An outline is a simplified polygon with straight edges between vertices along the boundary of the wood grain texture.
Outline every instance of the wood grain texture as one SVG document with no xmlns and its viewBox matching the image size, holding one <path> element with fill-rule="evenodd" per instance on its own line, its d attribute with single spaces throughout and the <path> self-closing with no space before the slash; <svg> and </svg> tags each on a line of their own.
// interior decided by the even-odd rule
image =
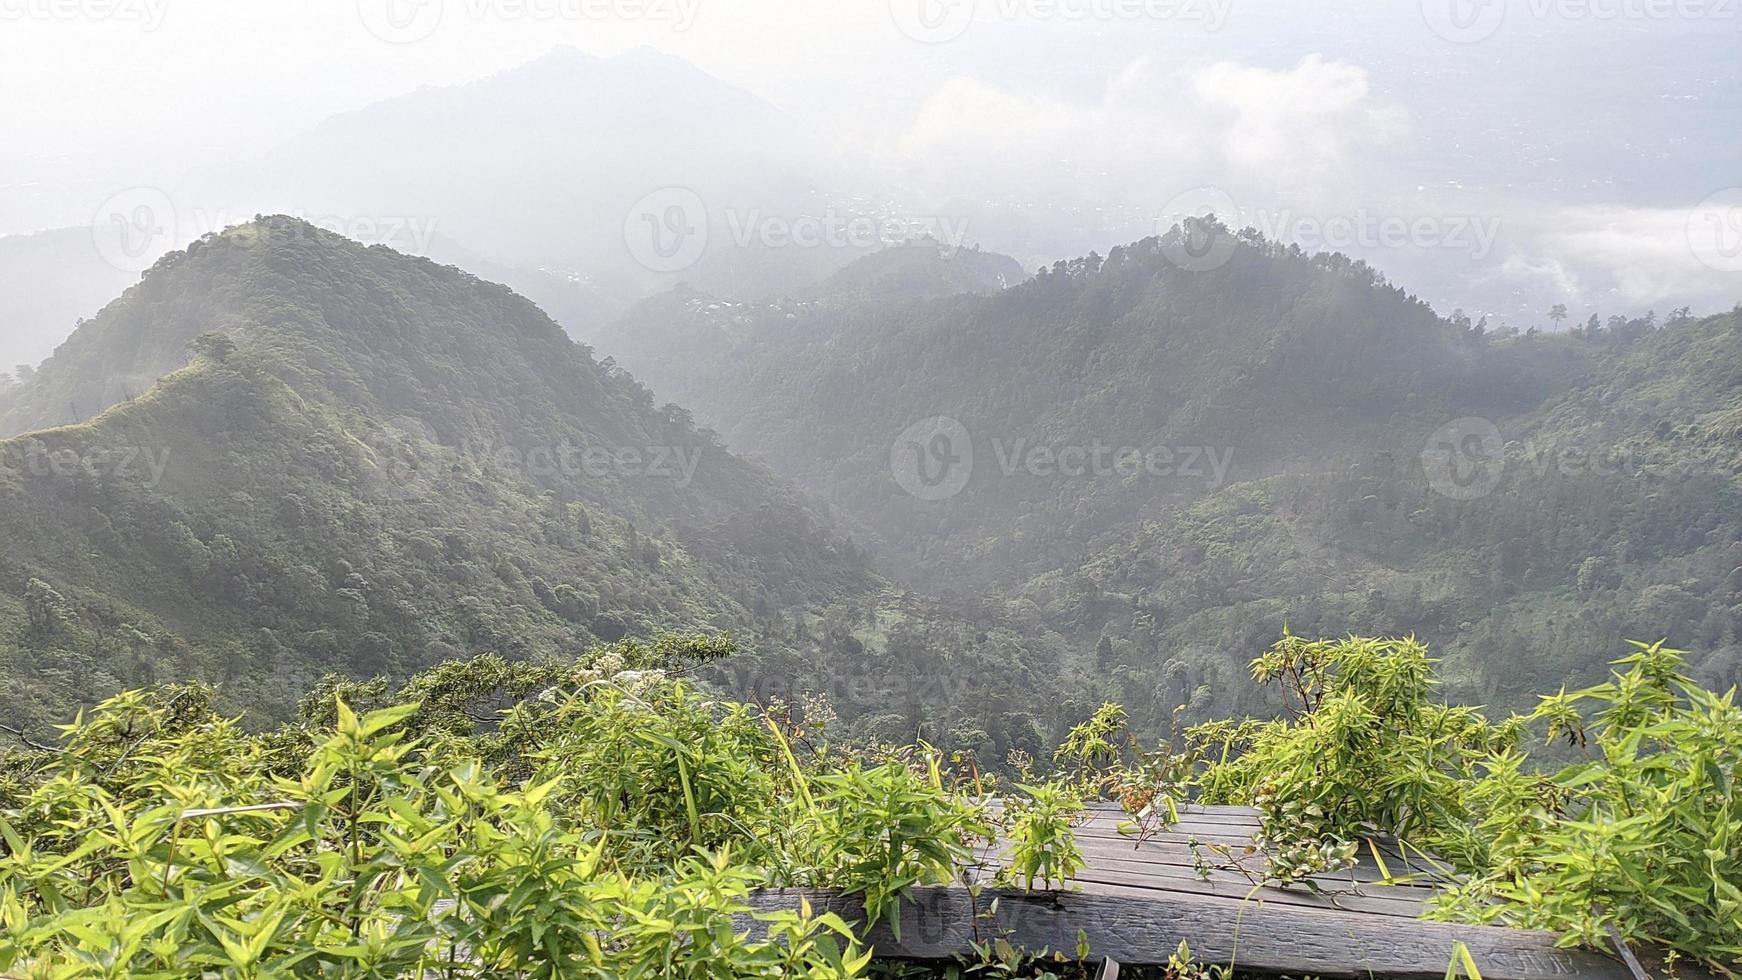
<svg viewBox="0 0 1742 980">
<path fill-rule="evenodd" d="M 884 921 L 862 932 L 882 958 L 932 960 L 970 953 L 972 944 L 1001 937 L 1030 952 L 1061 951 L 1073 956 L 1082 930 L 1093 955 L 1132 965 L 1161 963 L 1185 940 L 1202 963 L 1233 963 L 1241 970 L 1262 973 L 1307 973 L 1327 977 L 1382 977 L 1400 980 L 1442 980 L 1453 958 L 1453 943 L 1463 941 L 1489 980 L 1552 980 L 1569 977 L 1632 980 L 1625 964 L 1590 951 L 1557 948 L 1552 934 L 1401 920 L 1393 917 L 1137 889 L 1137 894 L 982 892 L 977 901 L 961 888 L 916 889 L 901 909 L 899 938 Z M 864 918 L 860 898 L 833 891 L 782 889 L 757 892 L 749 900 L 756 911 L 791 910 L 807 899 L 815 911 L 833 911 L 852 923 Z"/>
<path fill-rule="evenodd" d="M 1265 862 L 1252 843 L 1260 825 L 1256 810 L 1238 807 L 1182 806 L 1178 822 L 1142 841 L 1118 830 L 1127 817 L 1115 804 L 1091 805 L 1074 832 L 1086 864 L 1063 891 L 1021 892 L 982 890 L 977 900 L 964 887 L 919 889 L 902 909 L 900 937 L 883 922 L 863 933 L 882 958 L 939 959 L 971 954 L 972 943 L 1002 938 L 1032 953 L 1055 951 L 1074 956 L 1081 929 L 1094 955 L 1134 966 L 1162 963 L 1185 940 L 1202 963 L 1232 963 L 1244 972 L 1340 977 L 1445 978 L 1456 941 L 1465 943 L 1488 980 L 1546 980 L 1576 976 L 1610 980 L 1635 980 L 1625 964 L 1602 953 L 1557 948 L 1556 937 L 1548 933 L 1420 921 L 1424 905 L 1450 876 L 1438 862 L 1386 837 L 1363 844 L 1357 866 L 1285 888 L 1255 883 L 1241 871 L 1213 867 L 1201 875 L 1193 845 L 1211 866 L 1227 860 L 1202 845 L 1224 843 L 1253 875 L 1261 876 Z M 861 899 L 834 891 L 766 890 L 752 896 L 757 911 L 795 908 L 807 898 L 817 910 L 832 910 L 851 923 L 863 918 Z M 1001 845 L 982 849 L 973 881 L 988 885 L 1000 862 Z M 1682 980 L 1713 980 L 1707 974 L 1683 966 Z"/>
</svg>

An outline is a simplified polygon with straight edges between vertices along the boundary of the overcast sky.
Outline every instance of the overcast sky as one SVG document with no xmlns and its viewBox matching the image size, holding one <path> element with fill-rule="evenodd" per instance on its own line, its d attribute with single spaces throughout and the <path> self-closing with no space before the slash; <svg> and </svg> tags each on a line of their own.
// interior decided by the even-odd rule
<svg viewBox="0 0 1742 980">
<path fill-rule="evenodd" d="M 601 56 L 644 45 L 684 58 L 813 125 L 834 151 L 932 201 L 973 196 L 1007 204 L 1106 210 L 1104 224 L 1041 246 L 1064 254 L 1112 243 L 1182 192 L 1211 182 L 1287 236 L 1342 244 L 1319 220 L 1440 219 L 1437 236 L 1464 234 L 1479 248 L 1485 220 L 1507 223 L 1481 275 L 1509 277 L 1593 303 L 1646 305 L 1692 294 L 1705 306 L 1742 298 L 1736 271 L 1690 255 L 1686 227 L 1716 194 L 1719 224 L 1738 215 L 1729 199 L 1742 178 L 1742 20 L 1733 0 L 1375 0 L 374 0 L 0 0 L 0 234 L 77 223 L 113 191 L 214 162 L 246 158 L 332 115 L 424 86 L 462 83 L 531 60 L 562 42 Z M 1381 255 L 1380 266 L 1405 275 L 1436 255 L 1416 247 Z"/>
</svg>

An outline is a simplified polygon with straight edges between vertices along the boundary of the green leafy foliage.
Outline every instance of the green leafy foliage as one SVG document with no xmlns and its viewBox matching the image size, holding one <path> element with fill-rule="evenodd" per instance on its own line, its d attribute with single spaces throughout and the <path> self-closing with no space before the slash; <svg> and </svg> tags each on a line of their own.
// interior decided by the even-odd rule
<svg viewBox="0 0 1742 980">
<path fill-rule="evenodd" d="M 1742 769 L 1742 715 L 1733 690 L 1718 696 L 1684 677 L 1685 654 L 1660 644 L 1637 644 L 1606 684 L 1545 698 L 1530 720 L 1546 724 L 1549 734 L 1577 747 L 1585 758 L 1557 770 L 1533 772 L 1516 753 L 1491 759 L 1482 778 L 1465 789 L 1475 818 L 1455 839 L 1477 874 L 1440 901 L 1436 915 L 1554 929 L 1584 942 L 1601 943 L 1611 926 L 1633 941 L 1658 943 L 1713 960 L 1742 964 L 1742 795 L 1735 784 Z"/>
<path fill-rule="evenodd" d="M 808 911 L 751 914 L 746 892 L 779 876 L 876 891 L 871 902 L 893 902 L 907 884 L 949 879 L 969 851 L 964 834 L 983 833 L 971 807 L 903 765 L 792 768 L 779 756 L 771 728 L 746 707 L 699 698 L 657 668 L 629 669 L 631 660 L 683 662 L 719 646 L 704 640 L 600 649 L 555 676 L 547 688 L 506 711 L 490 736 L 462 734 L 422 703 L 398 703 L 361 714 L 340 699 L 302 725 L 256 735 L 211 712 L 210 690 L 194 687 L 122 694 L 65 728 L 60 746 L 8 759 L 0 787 L 0 970 L 28 977 L 226 975 L 656 977 L 858 977 L 869 961 L 842 920 Z M 465 692 L 490 697 L 501 663 L 448 664 L 408 685 L 457 703 Z"/>
<path fill-rule="evenodd" d="M 1084 807 L 1083 800 L 1068 786 L 1057 782 L 1037 786 L 1019 784 L 1014 787 L 1024 797 L 1004 800 L 1009 811 L 1009 826 L 1003 837 L 1009 847 L 1008 864 L 1000 871 L 1005 879 L 1020 882 L 1024 890 L 1032 890 L 1037 879 L 1045 887 L 1068 882 L 1084 865 L 1084 857 L 1076 844 L 1072 830 Z"/>
<path fill-rule="evenodd" d="M 1186 750 L 1125 753 L 1099 776 L 1102 787 L 1141 785 L 1158 758 L 1167 760 L 1174 793 L 1193 793 L 1200 802 L 1257 806 L 1262 828 L 1255 843 L 1264 866 L 1254 871 L 1227 848 L 1209 848 L 1203 866 L 1224 865 L 1265 883 L 1311 885 L 1309 876 L 1348 865 L 1373 836 L 1395 837 L 1411 852 L 1447 860 L 1464 878 L 1437 899 L 1429 914 L 1446 919 L 1552 930 L 1573 942 L 1609 947 L 1612 936 L 1732 969 L 1742 965 L 1742 870 L 1734 844 L 1742 830 L 1736 775 L 1742 768 L 1742 714 L 1734 690 L 1718 695 L 1685 677 L 1685 655 L 1662 644 L 1636 644 L 1606 684 L 1543 698 L 1535 712 L 1492 723 L 1473 708 L 1441 704 L 1433 696 L 1433 662 L 1415 638 L 1316 640 L 1288 635 L 1251 664 L 1255 678 L 1283 686 L 1289 714 L 1272 722 L 1206 723 L 1186 731 Z M 1155 826 L 1142 816 L 1151 801 L 1140 795 L 1125 806 L 1140 818 L 1127 829 L 1140 835 Z M 1530 730 L 1541 730 L 1549 743 L 1532 754 L 1523 743 Z M 1096 716 L 1102 723 L 1116 715 L 1105 707 Z M 1079 745 L 1108 742 L 1103 732 Z M 1105 729 L 1093 720 L 1080 731 Z M 1585 757 L 1567 765 L 1569 751 Z"/>
<path fill-rule="evenodd" d="M 1289 634 L 1251 665 L 1256 680 L 1281 684 L 1294 714 L 1288 719 L 1232 731 L 1216 726 L 1194 729 L 1191 735 L 1213 744 L 1208 751 L 1219 760 L 1203 776 L 1203 802 L 1251 804 L 1260 808 L 1267 837 L 1352 835 L 1380 830 L 1413 840 L 1435 839 L 1467 823 L 1469 815 L 1456 787 L 1475 779 L 1482 761 L 1517 744 L 1518 724 L 1493 725 L 1472 708 L 1445 705 L 1432 698 L 1432 664 L 1423 645 L 1413 639 L 1306 640 Z"/>
</svg>

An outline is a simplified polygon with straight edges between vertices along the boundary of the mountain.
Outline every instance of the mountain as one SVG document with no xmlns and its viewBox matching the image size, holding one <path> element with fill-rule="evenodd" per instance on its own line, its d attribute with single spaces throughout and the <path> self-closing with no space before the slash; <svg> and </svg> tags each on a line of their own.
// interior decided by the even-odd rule
<svg viewBox="0 0 1742 980">
<path fill-rule="evenodd" d="M 127 202 L 127 213 L 104 217 L 95 228 L 70 228 L 0 239 L 0 367 L 39 362 L 70 334 L 77 318 L 89 316 L 137 277 L 104 261 L 96 241 L 114 237 L 142 202 L 148 213 L 152 252 L 121 262 L 131 271 L 165 251 L 261 212 L 292 214 L 349 237 L 454 264 L 529 297 L 578 338 L 588 340 L 632 302 L 685 281 L 719 296 L 756 300 L 806 292 L 858 257 L 892 242 L 922 238 L 926 224 L 899 225 L 904 209 L 882 202 L 823 161 L 823 138 L 759 98 L 673 57 L 638 48 L 606 59 L 561 46 L 540 59 L 468 84 L 426 88 L 333 117 L 253 156 L 112 198 Z M 657 249 L 676 249 L 671 263 Z"/>
<path fill-rule="evenodd" d="M 1097 538 L 1231 482 L 1263 476 L 1346 447 L 1425 438 L 1443 419 L 1528 404 L 1556 383 L 1556 372 L 1496 354 L 1363 264 L 1245 240 L 1216 270 L 1195 271 L 1172 262 L 1161 239 L 1151 239 L 1048 269 L 1040 276 L 995 294 L 885 299 L 850 295 L 835 303 L 713 306 L 679 294 L 643 303 L 599 342 L 602 348 L 666 397 L 690 406 L 736 450 L 765 459 L 776 471 L 836 503 L 901 574 L 926 587 L 1015 581 L 1090 552 Z M 959 485 L 904 487 L 898 476 L 916 476 L 912 427 L 934 418 L 948 419 Z M 706 359 L 683 356 L 711 339 L 716 347 Z M 1133 472 L 1115 462 L 1133 456 L 1144 463 Z"/>
<path fill-rule="evenodd" d="M 1312 255 L 1209 223 L 1070 262 L 995 294 L 786 304 L 728 304 L 685 293 L 642 303 L 601 343 L 663 396 L 683 400 L 732 447 L 830 501 L 888 569 L 923 588 L 983 591 L 1093 655 L 1106 696 L 1151 706 L 1145 723 L 1164 729 L 1176 704 L 1195 704 L 1207 716 L 1258 709 L 1244 669 L 1250 652 L 1281 632 L 1418 631 L 1449 659 L 1448 680 L 1460 697 L 1512 704 L 1531 691 L 1598 678 L 1618 637 L 1668 637 L 1697 651 L 1700 674 L 1720 688 L 1737 678 L 1742 628 L 1742 517 L 1736 435 L 1742 414 L 1742 317 L 1614 320 L 1556 336 L 1493 334 L 1458 314 L 1444 318 L 1364 264 L 1333 253 Z M 1184 234 L 1221 236 L 1226 259 L 1207 269 L 1192 261 Z"/>
<path fill-rule="evenodd" d="M 640 304 L 596 333 L 596 345 L 643 379 L 655 378 L 660 396 L 687 405 L 704 405 L 711 425 L 746 436 L 745 448 L 762 452 L 770 446 L 756 438 L 761 426 L 741 426 L 732 414 L 766 399 L 769 407 L 787 411 L 777 393 L 763 393 L 734 402 L 726 389 L 736 384 L 735 375 L 742 368 L 778 364 L 790 356 L 808 360 L 826 357 L 824 342 L 861 325 L 857 320 L 868 310 L 900 309 L 927 300 L 996 293 L 1026 279 L 1020 265 L 1010 257 L 973 249 L 952 249 L 933 242 L 918 242 L 861 256 L 820 283 L 788 296 L 766 301 L 736 300 L 709 293 L 686 284 Z M 795 426 L 800 416 L 789 416 Z"/>
<path fill-rule="evenodd" d="M 295 220 L 276 216 L 231 229 L 164 257 L 138 284 L 73 334 L 13 407 L 8 424 L 32 430 L 0 445 L 0 672 L 9 682 L 4 711 L 40 725 L 118 687 L 178 677 L 216 680 L 256 717 L 285 717 L 296 695 L 325 672 L 402 675 L 459 653 L 491 651 L 519 659 L 572 655 L 591 642 L 667 630 L 733 631 L 757 651 L 720 680 L 788 701 L 865 678 L 886 649 L 907 668 L 874 675 L 901 688 L 865 687 L 840 700 L 843 718 L 894 729 L 951 724 L 950 702 L 983 717 L 996 692 L 1057 674 L 1058 653 L 1000 626 L 900 595 L 870 571 L 855 546 L 760 467 L 742 461 L 622 372 L 596 362 L 525 298 L 451 267 L 350 241 Z M 27 421 L 71 395 L 88 421 L 42 429 Z M 1003 671 L 959 687 L 938 681 L 995 652 Z M 1004 723 L 1030 741 L 1044 736 L 1031 711 Z M 135 392 L 110 384 L 112 378 L 138 379 Z"/>
<path fill-rule="evenodd" d="M 903 301 L 943 298 L 966 294 L 992 294 L 1029 278 L 1015 258 L 974 248 L 955 248 L 927 238 L 873 252 L 851 262 L 822 283 L 800 295 L 817 300 Z"/>
<path fill-rule="evenodd" d="M 642 47 L 605 59 L 561 46 L 538 60 L 469 84 L 427 88 L 334 117 L 243 166 L 201 176 L 202 194 L 254 210 L 262 206 L 305 215 L 388 216 L 415 219 L 501 264 L 591 278 L 637 297 L 687 277 L 714 290 L 749 296 L 784 291 L 820 280 L 850 257 L 838 249 L 769 247 L 753 241 L 736 248 L 735 231 L 764 217 L 780 220 L 821 213 L 837 201 L 838 186 L 817 150 L 825 143 L 816 133 L 750 93 L 672 57 Z M 635 258 L 625 235 L 648 233 L 641 220 L 664 222 L 666 208 L 645 203 L 661 193 L 682 195 L 683 220 L 709 226 L 705 246 L 678 268 L 649 268 Z"/>
<path fill-rule="evenodd" d="M 1657 328 L 1637 322 L 1579 338 L 1535 338 L 1515 342 L 1585 365 L 1572 389 L 1516 416 L 1453 425 L 1458 437 L 1486 429 L 1487 447 L 1470 447 L 1468 485 L 1447 484 L 1435 456 L 1377 451 L 1342 457 L 1335 466 L 1232 486 L 1169 517 L 1130 528 L 1126 539 L 1078 564 L 1028 582 L 1019 599 L 1080 644 L 1097 644 L 1114 689 L 1145 693 L 1148 723 L 1164 725 L 1173 704 L 1241 705 L 1249 693 L 1238 659 L 1227 654 L 1288 629 L 1305 636 L 1343 631 L 1352 623 L 1416 633 L 1446 660 L 1448 679 L 1463 699 L 1521 707 L 1541 688 L 1578 687 L 1602 678 L 1618 637 L 1664 638 L 1689 654 L 1695 678 L 1716 691 L 1742 683 L 1742 359 L 1742 312 Z"/>
</svg>

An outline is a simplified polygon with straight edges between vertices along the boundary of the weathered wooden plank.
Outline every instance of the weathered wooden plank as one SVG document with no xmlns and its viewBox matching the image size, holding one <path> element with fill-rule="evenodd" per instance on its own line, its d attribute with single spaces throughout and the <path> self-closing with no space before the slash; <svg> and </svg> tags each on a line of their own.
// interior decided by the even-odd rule
<svg viewBox="0 0 1742 980">
<path fill-rule="evenodd" d="M 1314 879 L 1319 891 L 1300 885 L 1286 888 L 1270 885 L 1259 886 L 1238 872 L 1210 868 L 1207 879 L 1189 866 L 1124 861 L 1103 856 L 1086 855 L 1086 863 L 1068 885 L 1083 885 L 1087 891 L 1095 891 L 1091 883 L 1116 884 L 1142 888 L 1278 902 L 1318 908 L 1339 909 L 1418 918 L 1434 889 L 1396 886 L 1329 879 Z M 985 869 L 975 880 L 986 882 L 1004 862 L 983 854 L 980 859 Z"/>
<path fill-rule="evenodd" d="M 1251 807 L 1189 803 L 1177 805 L 1177 812 L 1184 818 L 1200 819 L 1225 824 L 1247 824 L 1255 826 L 1260 822 L 1259 810 Z M 1086 803 L 1083 812 L 1088 815 L 1111 814 L 1123 817 L 1125 811 L 1119 803 L 1098 800 Z M 985 802 L 994 810 L 1005 806 L 1001 798 L 992 797 Z"/>
<path fill-rule="evenodd" d="M 1353 911 L 1373 915 L 1396 916 L 1412 920 L 1419 917 L 1425 905 L 1420 898 L 1387 895 L 1384 887 L 1369 893 L 1351 891 L 1314 893 L 1305 889 L 1255 888 L 1242 880 L 1219 879 L 1206 881 L 1192 877 L 1163 878 L 1152 874 L 1137 874 L 1110 868 L 1086 868 L 1069 883 L 1082 886 L 1086 893 L 1095 893 L 1097 885 L 1106 884 L 1179 894 L 1208 895 L 1239 900 L 1290 905 L 1312 909 Z"/>
<path fill-rule="evenodd" d="M 1160 890 L 1205 893 L 1314 907 L 1333 908 L 1415 918 L 1421 915 L 1431 891 L 1396 888 L 1382 885 L 1364 886 L 1351 885 L 1331 886 L 1320 885 L 1318 892 L 1304 886 L 1283 888 L 1272 885 L 1257 886 L 1235 872 L 1213 871 L 1208 881 L 1182 869 L 1174 869 L 1172 874 L 1158 873 L 1155 865 L 1137 869 L 1115 864 L 1097 864 L 1084 868 L 1072 881 L 1113 883 L 1155 888 Z"/>
<path fill-rule="evenodd" d="M 1618 961 L 1590 951 L 1558 948 L 1551 933 L 1401 920 L 1392 917 L 1154 891 L 1141 897 L 1086 893 L 981 893 L 977 901 L 963 888 L 916 889 L 900 911 L 900 940 L 885 922 L 861 931 L 882 958 L 936 960 L 971 953 L 971 943 L 1001 937 L 1028 951 L 1075 951 L 1080 930 L 1087 938 L 1093 955 L 1135 965 L 1162 963 L 1185 940 L 1202 962 L 1234 964 L 1242 970 L 1260 973 L 1307 973 L 1327 977 L 1373 977 L 1400 980 L 1442 980 L 1453 957 L 1453 943 L 1463 942 L 1489 980 L 1555 980 L 1573 976 L 1609 980 L 1632 980 L 1628 969 Z M 833 911 L 851 922 L 864 918 L 859 897 L 824 890 L 769 890 L 752 894 L 749 902 L 757 912 L 794 908 L 805 898 L 815 909 Z"/>
<path fill-rule="evenodd" d="M 1363 852 L 1356 866 L 1346 870 L 1313 875 L 1312 880 L 1324 884 L 1389 884 L 1399 887 L 1433 889 L 1449 879 L 1418 862 L 1386 861 L 1387 874 Z M 1133 841 L 1114 842 L 1090 838 L 1077 838 L 1076 844 L 1090 864 L 1111 860 L 1189 868 L 1197 867 L 1192 850 L 1183 844 L 1168 846 L 1146 841 L 1140 847 Z M 1206 848 L 1201 850 L 1203 860 L 1212 865 L 1227 862 L 1222 856 Z M 1263 858 L 1254 853 L 1247 863 L 1255 872 L 1263 867 Z"/>
<path fill-rule="evenodd" d="M 1214 863 L 1228 860 L 1213 850 L 1212 845 L 1230 848 L 1234 857 L 1250 858 L 1255 866 L 1261 859 L 1249 838 L 1166 832 L 1158 833 L 1139 841 L 1135 837 L 1078 828 L 1073 834 L 1080 849 L 1098 852 L 1122 848 L 1134 854 L 1154 855 L 1159 862 L 1192 864 L 1192 844 L 1196 842 L 1206 862 Z M 1358 863 L 1353 874 L 1354 881 L 1378 881 L 1386 877 L 1414 879 L 1424 883 L 1455 881 L 1444 868 L 1414 853 L 1407 855 L 1394 843 L 1375 839 L 1374 844 L 1385 864 L 1383 872 L 1374 861 L 1367 845 L 1364 841 L 1357 852 Z M 1351 874 L 1343 872 L 1340 877 L 1349 878 Z"/>
</svg>

